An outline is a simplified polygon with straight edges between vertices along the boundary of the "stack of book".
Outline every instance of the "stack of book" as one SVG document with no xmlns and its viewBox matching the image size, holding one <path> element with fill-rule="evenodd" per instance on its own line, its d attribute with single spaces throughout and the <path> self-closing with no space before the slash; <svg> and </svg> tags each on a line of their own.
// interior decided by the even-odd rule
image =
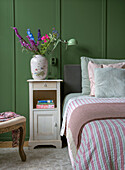
<svg viewBox="0 0 125 170">
<path fill-rule="evenodd" d="M 39 109 L 48 109 L 56 107 L 54 105 L 54 104 L 53 100 L 38 100 L 37 103 L 36 108 Z"/>
</svg>

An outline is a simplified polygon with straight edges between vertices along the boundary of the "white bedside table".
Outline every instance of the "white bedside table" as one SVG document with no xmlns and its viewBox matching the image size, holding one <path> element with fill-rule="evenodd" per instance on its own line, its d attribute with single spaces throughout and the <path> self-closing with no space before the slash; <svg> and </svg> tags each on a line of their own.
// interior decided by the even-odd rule
<svg viewBox="0 0 125 170">
<path fill-rule="evenodd" d="M 29 108 L 30 114 L 29 112 L 30 120 L 29 118 L 30 126 L 30 130 L 29 147 L 33 147 L 33 148 L 38 145 L 53 145 L 57 147 L 57 148 L 61 148 L 62 146 L 62 142 L 60 136 L 60 123 L 61 119 L 60 104 L 60 82 L 62 82 L 62 80 L 34 80 L 30 79 L 32 80 L 27 80 L 29 83 Z M 49 100 L 53 100 L 55 105 L 55 108 L 49 109 L 36 109 L 36 105 L 38 100 Z"/>
</svg>

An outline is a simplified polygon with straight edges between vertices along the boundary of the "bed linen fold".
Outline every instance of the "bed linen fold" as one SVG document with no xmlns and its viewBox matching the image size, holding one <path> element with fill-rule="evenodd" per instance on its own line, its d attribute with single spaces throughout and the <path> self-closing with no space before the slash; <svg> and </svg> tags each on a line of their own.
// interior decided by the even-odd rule
<svg viewBox="0 0 125 170">
<path fill-rule="evenodd" d="M 62 137 L 65 133 L 67 139 L 68 147 L 69 154 L 72 166 L 73 169 L 77 169 L 81 170 L 93 169 L 92 170 L 101 168 L 105 170 L 111 169 L 111 167 L 116 168 L 124 169 L 125 165 L 124 166 L 125 158 L 125 123 L 122 122 L 125 120 L 125 98 L 98 98 L 87 96 L 77 96 L 69 100 L 65 106 L 65 109 L 63 115 L 63 121 L 61 131 Z M 84 120 L 84 116 L 77 121 L 77 117 L 79 117 L 83 114 L 83 110 L 87 110 L 86 116 L 86 121 Z M 76 112 L 80 107 L 81 109 L 81 113 Z M 102 111 L 99 109 L 99 105 L 103 107 Z M 95 113 L 91 113 L 91 110 L 95 110 Z M 103 113 L 98 117 L 100 111 Z M 112 109 L 112 113 L 108 111 Z M 90 110 L 87 109 L 91 106 Z M 75 129 L 74 133 L 72 129 Z M 78 121 L 76 125 L 74 124 Z M 80 124 L 81 121 L 81 126 Z"/>
<path fill-rule="evenodd" d="M 125 119 L 125 104 L 123 103 L 95 103 L 93 104 L 86 104 L 78 107 L 73 111 L 71 116 L 70 119 L 68 126 L 68 132 L 69 130 L 68 136 L 68 138 L 70 134 L 70 139 L 72 135 L 72 139 L 75 146 L 73 147 L 76 151 L 73 152 L 77 153 L 77 151 L 80 145 L 81 139 L 81 135 L 82 129 L 85 125 L 91 121 L 97 120 L 110 119 Z"/>
<path fill-rule="evenodd" d="M 81 143 L 75 158 L 72 164 L 73 170 L 125 170 L 125 119 L 107 119 L 103 120 L 99 120 L 90 122 L 86 124 L 82 130 L 81 137 Z"/>
</svg>

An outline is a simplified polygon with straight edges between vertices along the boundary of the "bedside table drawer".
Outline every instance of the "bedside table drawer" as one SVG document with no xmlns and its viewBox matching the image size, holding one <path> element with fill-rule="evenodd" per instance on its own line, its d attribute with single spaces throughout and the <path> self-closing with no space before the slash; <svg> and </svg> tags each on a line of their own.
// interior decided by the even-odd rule
<svg viewBox="0 0 125 170">
<path fill-rule="evenodd" d="M 57 83 L 55 82 L 37 82 L 39 83 L 34 83 L 33 85 L 33 89 L 40 89 L 45 88 L 43 89 L 53 88 L 57 88 Z"/>
</svg>

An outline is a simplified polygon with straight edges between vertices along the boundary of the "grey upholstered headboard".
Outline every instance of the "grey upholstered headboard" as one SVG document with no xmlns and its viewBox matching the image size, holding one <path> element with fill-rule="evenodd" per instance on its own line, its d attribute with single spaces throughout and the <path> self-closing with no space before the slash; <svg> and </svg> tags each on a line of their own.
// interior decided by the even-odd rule
<svg viewBox="0 0 125 170">
<path fill-rule="evenodd" d="M 70 93 L 80 93 L 81 91 L 81 66 L 79 65 L 64 65 L 64 96 Z"/>
</svg>

